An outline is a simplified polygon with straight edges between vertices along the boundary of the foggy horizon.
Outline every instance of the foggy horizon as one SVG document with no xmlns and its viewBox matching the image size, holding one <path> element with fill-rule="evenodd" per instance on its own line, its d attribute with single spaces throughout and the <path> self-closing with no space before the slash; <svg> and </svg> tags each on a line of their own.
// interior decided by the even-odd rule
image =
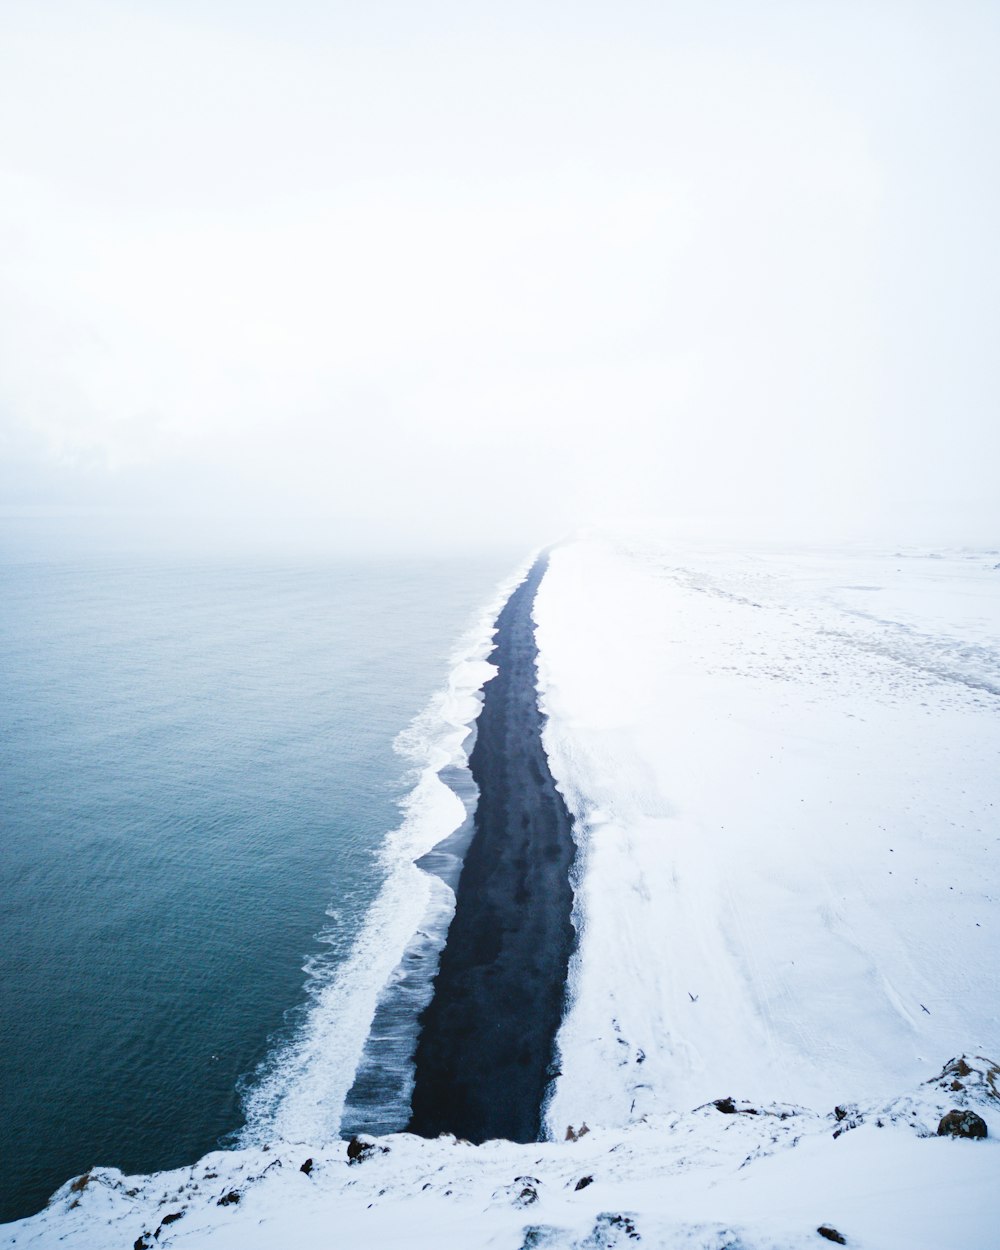
<svg viewBox="0 0 1000 1250">
<path fill-rule="evenodd" d="M 994 147 L 1000 111 L 1000 11 L 988 3 L 825 3 L 557 5 L 323 5 L 114 3 L 9 6 L 0 20 L 0 549 L 5 553 L 135 551 L 358 553 L 528 551 L 610 518 L 652 516 L 688 533 L 797 542 L 1000 544 L 998 380 L 1000 173 Z"/>
</svg>

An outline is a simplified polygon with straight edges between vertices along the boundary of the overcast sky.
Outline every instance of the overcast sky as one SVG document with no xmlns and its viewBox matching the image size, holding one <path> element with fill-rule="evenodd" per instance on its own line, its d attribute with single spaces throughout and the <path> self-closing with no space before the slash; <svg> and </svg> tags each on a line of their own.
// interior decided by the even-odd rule
<svg viewBox="0 0 1000 1250">
<path fill-rule="evenodd" d="M 96 542 L 111 538 L 379 547 L 541 543 L 601 517 L 648 512 L 742 532 L 1000 543 L 1000 4 L 909 0 L 681 0 L 545 3 L 408 0 L 128 0 L 9 0 L 0 7 L 0 511 L 9 546 L 45 526 Z"/>
</svg>

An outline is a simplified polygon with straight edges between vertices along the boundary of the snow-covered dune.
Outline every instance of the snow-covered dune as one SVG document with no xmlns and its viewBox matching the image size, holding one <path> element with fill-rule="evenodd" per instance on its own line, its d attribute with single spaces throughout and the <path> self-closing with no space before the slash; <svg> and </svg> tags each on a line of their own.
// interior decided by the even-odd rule
<svg viewBox="0 0 1000 1250">
<path fill-rule="evenodd" d="M 545 747 L 553 775 L 575 819 L 577 936 L 544 1143 L 429 1141 L 401 1133 L 373 1141 L 263 1147 L 213 1154 L 190 1168 L 138 1179 L 100 1168 L 65 1186 L 40 1215 L 0 1230 L 0 1246 L 100 1250 L 112 1247 L 431 1247 L 574 1250 L 639 1245 L 707 1250 L 789 1250 L 840 1242 L 870 1250 L 994 1250 L 1000 1225 L 1000 1067 L 1000 887 L 1000 554 L 983 552 L 786 552 L 682 546 L 647 529 L 580 538 L 555 548 L 534 605 Z M 941 1138 L 939 1121 L 954 1109 L 987 1140 Z"/>
</svg>

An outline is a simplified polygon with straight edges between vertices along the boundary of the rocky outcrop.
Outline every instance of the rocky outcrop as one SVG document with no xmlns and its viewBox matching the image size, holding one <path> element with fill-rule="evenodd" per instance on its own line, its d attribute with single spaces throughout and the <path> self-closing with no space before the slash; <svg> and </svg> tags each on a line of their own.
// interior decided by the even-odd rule
<svg viewBox="0 0 1000 1250">
<path fill-rule="evenodd" d="M 988 1134 L 986 1123 L 978 1114 L 969 1109 L 949 1111 L 941 1120 L 937 1130 L 938 1136 L 948 1136 L 978 1139 L 985 1139 Z"/>
<path fill-rule="evenodd" d="M 755 1115 L 759 1114 L 758 1109 L 745 1102 L 739 1104 L 731 1097 L 725 1097 L 715 1100 L 712 1104 L 717 1110 L 727 1115 L 738 1114 Z"/>
<path fill-rule="evenodd" d="M 816 1231 L 823 1238 L 836 1244 L 845 1245 L 847 1244 L 846 1238 L 835 1228 L 827 1224 L 823 1224 L 818 1227 Z"/>
<path fill-rule="evenodd" d="M 369 1137 L 355 1136 L 349 1140 L 347 1147 L 348 1164 L 360 1164 L 377 1154 L 389 1154 L 389 1148 L 378 1144 Z"/>
<path fill-rule="evenodd" d="M 984 1103 L 1000 1103 L 1000 1064 L 981 1056 L 962 1055 L 949 1061 L 938 1075 L 926 1083 L 950 1094 L 949 1100 L 966 1106 L 969 1102 Z"/>
</svg>

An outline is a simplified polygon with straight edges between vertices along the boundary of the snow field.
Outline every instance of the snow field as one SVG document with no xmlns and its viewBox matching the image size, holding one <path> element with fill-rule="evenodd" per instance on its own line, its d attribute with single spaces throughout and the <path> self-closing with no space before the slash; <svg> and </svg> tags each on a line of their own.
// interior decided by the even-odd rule
<svg viewBox="0 0 1000 1250">
<path fill-rule="evenodd" d="M 577 919 L 581 943 L 571 971 L 569 1012 L 559 1038 L 562 1070 L 547 1112 L 554 1137 L 570 1122 L 624 1126 L 642 1115 L 683 1109 L 723 1094 L 819 1105 L 910 1084 L 942 1058 L 966 1050 L 1000 1054 L 1000 888 L 996 867 L 1000 845 L 1000 572 L 988 556 L 741 554 L 670 547 L 644 534 L 579 540 L 556 549 L 536 603 L 541 692 L 552 771 L 579 824 Z"/>
</svg>

